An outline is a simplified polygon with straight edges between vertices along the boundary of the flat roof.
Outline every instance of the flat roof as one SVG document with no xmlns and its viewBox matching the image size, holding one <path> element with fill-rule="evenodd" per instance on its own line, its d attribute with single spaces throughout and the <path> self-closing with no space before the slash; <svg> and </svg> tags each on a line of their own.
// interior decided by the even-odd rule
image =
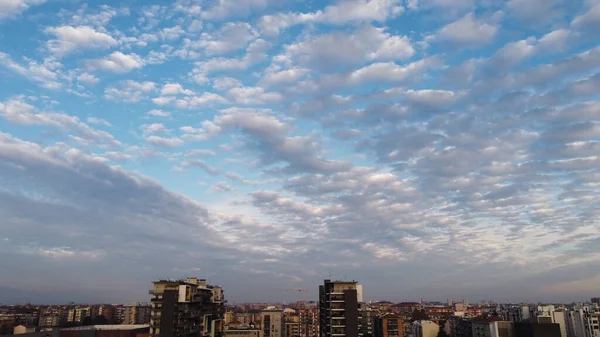
<svg viewBox="0 0 600 337">
<path fill-rule="evenodd" d="M 94 330 L 134 330 L 148 328 L 151 326 L 148 324 L 138 324 L 136 325 L 93 325 L 76 327 L 60 329 L 66 331 L 73 331 Z"/>
</svg>

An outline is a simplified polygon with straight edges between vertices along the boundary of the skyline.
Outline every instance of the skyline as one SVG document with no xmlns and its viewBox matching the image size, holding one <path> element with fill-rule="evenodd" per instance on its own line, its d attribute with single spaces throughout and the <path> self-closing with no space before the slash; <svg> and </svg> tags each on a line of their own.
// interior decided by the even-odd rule
<svg viewBox="0 0 600 337">
<path fill-rule="evenodd" d="M 224 287 L 229 301 L 300 300 L 284 290 L 303 287 L 312 293 L 324 278 L 357 279 L 365 286 L 365 299 L 415 300 L 423 297 L 483 300 L 561 302 L 583 300 L 600 295 L 600 39 L 600 0 L 341 0 L 337 1 L 231 0 L 183 0 L 170 3 L 139 1 L 0 0 L 0 246 L 0 303 L 37 294 L 42 301 L 146 300 L 151 280 L 198 275 Z"/>
</svg>

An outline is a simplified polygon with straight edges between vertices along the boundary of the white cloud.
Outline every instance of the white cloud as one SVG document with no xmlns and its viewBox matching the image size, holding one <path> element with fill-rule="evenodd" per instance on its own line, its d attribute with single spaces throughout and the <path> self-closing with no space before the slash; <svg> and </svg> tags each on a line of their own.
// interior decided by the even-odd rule
<svg viewBox="0 0 600 337">
<path fill-rule="evenodd" d="M 214 58 L 207 61 L 197 62 L 193 70 L 189 75 L 196 83 L 203 84 L 207 82 L 208 80 L 207 76 L 212 73 L 219 72 L 237 70 L 244 70 L 257 63 L 268 59 L 266 52 L 272 45 L 268 42 L 261 39 L 257 39 L 249 45 L 244 56 L 241 58 Z"/>
<path fill-rule="evenodd" d="M 297 24 L 312 22 L 326 23 L 330 24 L 339 25 L 354 21 L 370 21 L 385 22 L 388 18 L 392 18 L 402 13 L 404 9 L 401 4 L 402 0 L 341 0 L 335 5 L 327 6 L 324 10 L 311 13 L 290 13 L 270 15 L 263 16 L 259 21 L 259 26 L 264 33 L 272 35 L 277 34 L 282 30 Z"/>
<path fill-rule="evenodd" d="M 192 95 L 195 93 L 194 92 L 188 89 L 184 89 L 182 85 L 178 83 L 166 83 L 161 90 L 161 95 Z"/>
<path fill-rule="evenodd" d="M 162 40 L 169 41 L 173 41 L 179 39 L 183 34 L 184 36 L 185 32 L 178 24 L 177 26 L 166 28 L 161 29 L 157 34 Z"/>
<path fill-rule="evenodd" d="M 340 65 L 359 64 L 369 61 L 401 60 L 412 57 L 415 52 L 408 37 L 392 35 L 381 28 L 366 26 L 350 34 L 338 32 L 322 35 L 294 44 L 285 47 L 285 54 L 303 66 L 321 69 L 325 69 Z"/>
<path fill-rule="evenodd" d="M 258 87 L 235 87 L 237 88 L 232 88 L 227 91 L 227 95 L 231 98 L 236 102 L 240 104 L 249 105 L 258 105 L 266 103 L 271 103 L 276 102 L 281 100 L 282 98 L 281 94 L 274 92 L 265 92 L 264 88 Z"/>
<path fill-rule="evenodd" d="M 9 18 L 22 14 L 25 11 L 32 6 L 39 5 L 45 3 L 45 0 L 2 0 L 0 3 L 0 21 Z"/>
<path fill-rule="evenodd" d="M 106 99 L 117 102 L 122 102 L 135 103 L 147 98 L 147 94 L 148 94 L 156 90 L 156 84 L 150 81 L 138 82 L 131 80 L 120 81 L 116 86 L 107 87 L 104 92 Z"/>
<path fill-rule="evenodd" d="M 218 77 L 213 79 L 213 88 L 218 91 L 222 91 L 235 87 L 241 87 L 242 83 L 238 80 L 234 78 L 228 77 Z"/>
<path fill-rule="evenodd" d="M 124 54 L 119 51 L 115 51 L 106 57 L 102 59 L 94 59 L 87 62 L 88 67 L 93 70 L 105 70 L 117 73 L 127 73 L 135 69 L 143 68 L 144 63 L 141 57 L 134 53 L 130 54 Z"/>
<path fill-rule="evenodd" d="M 145 124 L 140 126 L 140 128 L 144 136 L 148 136 L 157 133 L 167 133 L 170 131 L 162 124 L 158 123 L 154 123 L 152 124 Z"/>
<path fill-rule="evenodd" d="M 205 19 L 223 19 L 234 16 L 242 16 L 254 13 L 267 7 L 271 3 L 275 2 L 277 0 L 247 0 L 243 1 L 231 0 L 218 0 L 210 7 L 201 13 L 201 17 Z"/>
<path fill-rule="evenodd" d="M 486 44 L 492 42 L 498 29 L 497 27 L 490 24 L 479 21 L 476 17 L 474 13 L 469 13 L 460 19 L 441 28 L 432 39 L 435 41 L 454 43 L 463 46 L 470 46 Z"/>
<path fill-rule="evenodd" d="M 21 97 L 15 97 L 4 102 L 0 102 L 0 116 L 11 122 L 23 125 L 42 125 L 70 131 L 75 133 L 89 144 L 98 145 L 98 144 L 121 145 L 112 135 L 105 131 L 93 129 L 88 125 L 80 121 L 78 117 L 68 115 L 63 113 L 39 111 L 37 108 L 28 103 Z"/>
<path fill-rule="evenodd" d="M 117 45 L 117 41 L 112 37 L 106 33 L 100 32 L 89 26 L 80 26 L 76 27 L 68 26 L 61 26 L 59 27 L 49 27 L 45 29 L 46 33 L 55 35 L 57 39 L 49 40 L 47 43 L 47 47 L 49 51 L 58 56 L 65 56 L 75 51 L 79 51 L 89 49 L 96 49 L 101 50 L 110 48 Z"/>
<path fill-rule="evenodd" d="M 87 73 L 83 73 L 77 77 L 77 81 L 81 83 L 83 83 L 92 86 L 96 84 L 100 81 L 97 77 L 91 74 Z"/>
<path fill-rule="evenodd" d="M 89 117 L 86 119 L 88 123 L 97 125 L 101 125 L 111 127 L 113 125 L 104 119 L 96 117 Z"/>
<path fill-rule="evenodd" d="M 160 117 L 171 117 L 171 113 L 166 111 L 155 109 L 154 109 L 147 112 L 147 115 L 151 116 Z"/>
<path fill-rule="evenodd" d="M 61 87 L 61 83 L 59 81 L 58 73 L 49 68 L 46 64 L 41 64 L 33 60 L 26 58 L 25 60 L 27 64 L 23 65 L 16 62 L 6 53 L 0 52 L 0 65 L 24 77 L 29 80 L 39 83 L 43 87 L 49 89 L 57 89 Z"/>
<path fill-rule="evenodd" d="M 291 68 L 293 69 L 280 70 L 282 71 L 267 72 L 264 76 L 259 83 L 265 86 L 275 86 L 281 84 L 287 84 L 294 83 L 309 72 L 309 69 L 299 68 Z"/>
<path fill-rule="evenodd" d="M 173 148 L 178 147 L 184 144 L 184 143 L 181 139 L 174 137 L 171 138 L 155 136 L 150 136 L 146 138 L 147 142 L 155 146 L 169 148 Z"/>
<path fill-rule="evenodd" d="M 222 25 L 217 31 L 210 33 L 203 33 L 198 41 L 188 42 L 188 48 L 200 49 L 204 50 L 207 55 L 222 55 L 244 48 L 252 41 L 258 37 L 258 33 L 254 30 L 250 24 L 243 22 L 229 22 Z"/>
<path fill-rule="evenodd" d="M 593 4 L 587 12 L 574 18 L 571 24 L 576 27 L 593 28 L 600 27 L 600 1 L 599 3 Z"/>
</svg>

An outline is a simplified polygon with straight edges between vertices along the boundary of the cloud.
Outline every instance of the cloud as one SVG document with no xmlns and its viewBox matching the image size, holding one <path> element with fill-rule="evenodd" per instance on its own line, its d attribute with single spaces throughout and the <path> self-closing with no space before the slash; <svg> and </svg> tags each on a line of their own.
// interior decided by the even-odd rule
<svg viewBox="0 0 600 337">
<path fill-rule="evenodd" d="M 240 2 L 233 0 L 219 0 L 214 2 L 214 4 L 201 14 L 202 18 L 212 20 L 219 20 L 234 17 L 247 15 L 251 13 L 255 13 L 264 9 L 271 3 L 276 3 L 277 0 L 248 0 L 240 3 Z"/>
<path fill-rule="evenodd" d="M 0 2 L 0 21 L 20 15 L 32 6 L 39 5 L 45 3 L 45 0 L 7 0 Z"/>
<path fill-rule="evenodd" d="M 65 56 L 75 51 L 80 51 L 88 49 L 96 49 L 103 50 L 117 46 L 117 41 L 112 37 L 106 33 L 100 32 L 89 26 L 80 26 L 76 27 L 70 26 L 60 26 L 58 27 L 49 27 L 45 29 L 45 33 L 54 35 L 57 39 L 49 40 L 46 45 L 50 52 L 58 56 Z"/>
<path fill-rule="evenodd" d="M 105 120 L 105 119 L 94 117 L 89 117 L 86 119 L 88 123 L 97 125 L 101 125 L 105 126 L 112 127 L 112 124 Z"/>
<path fill-rule="evenodd" d="M 144 124 L 140 126 L 140 130 L 141 129 L 144 136 L 146 136 L 157 133 L 167 133 L 170 131 L 162 124 L 158 123 L 155 123 L 151 124 Z"/>
<path fill-rule="evenodd" d="M 289 165 L 283 169 L 288 172 L 319 172 L 326 173 L 347 170 L 352 166 L 346 161 L 326 159 L 319 155 L 321 147 L 317 140 L 310 136 L 288 136 L 289 127 L 274 117 L 260 110 L 231 108 L 224 110 L 209 124 L 212 128 L 205 127 L 197 132 L 207 137 L 217 134 L 229 129 L 238 129 L 251 138 L 246 144 L 249 148 L 257 150 L 260 154 L 260 160 L 263 165 L 268 166 L 272 164 L 284 162 Z"/>
<path fill-rule="evenodd" d="M 0 52 L 0 64 L 4 67 L 13 72 L 22 76 L 31 81 L 35 82 L 48 89 L 57 89 L 61 87 L 61 83 L 59 81 L 59 77 L 58 73 L 45 64 L 41 64 L 33 60 L 26 58 L 26 65 L 19 64 L 12 59 L 10 55 Z"/>
<path fill-rule="evenodd" d="M 265 92 L 264 88 L 260 87 L 236 87 L 228 90 L 227 95 L 237 103 L 244 105 L 258 105 L 280 101 L 282 97 L 279 93 L 273 92 Z"/>
<path fill-rule="evenodd" d="M 596 28 L 600 26 L 600 3 L 594 4 L 592 1 L 592 5 L 589 10 L 585 13 L 581 15 L 577 16 L 573 19 L 572 24 L 574 27 L 583 28 Z"/>
<path fill-rule="evenodd" d="M 564 15 L 561 8 L 564 4 L 564 0 L 510 0 L 507 4 L 507 9 L 513 13 L 520 20 L 524 22 L 530 22 L 536 25 L 543 25 L 551 23 L 554 20 L 551 18 L 557 18 Z"/>
<path fill-rule="evenodd" d="M 328 6 L 324 10 L 311 13 L 289 13 L 263 16 L 258 23 L 263 32 L 270 35 L 278 34 L 282 30 L 297 24 L 315 22 L 337 25 L 341 25 L 349 22 L 374 21 L 383 23 L 389 18 L 395 17 L 403 12 L 402 1 L 396 0 L 350 0 L 346 1 L 340 0 L 337 4 Z"/>
<path fill-rule="evenodd" d="M 92 70 L 104 70 L 113 72 L 118 73 L 127 73 L 135 69 L 139 69 L 143 67 L 144 63 L 141 57 L 134 53 L 130 54 L 124 54 L 119 51 L 115 51 L 106 57 L 102 59 L 95 59 L 87 61 L 87 66 Z"/>
<path fill-rule="evenodd" d="M 496 26 L 486 23 L 480 22 L 476 17 L 474 13 L 468 13 L 460 19 L 441 28 L 432 38 L 435 42 L 444 42 L 453 43 L 462 46 L 476 46 L 491 43 L 493 40 L 498 30 Z"/>
<path fill-rule="evenodd" d="M 146 141 L 151 144 L 158 147 L 169 148 L 175 148 L 180 146 L 184 144 L 184 142 L 180 139 L 175 137 L 167 138 L 169 137 L 150 136 L 146 138 Z"/>
<path fill-rule="evenodd" d="M 221 26 L 218 31 L 211 33 L 206 33 L 202 34 L 201 39 L 194 44 L 194 47 L 202 49 L 209 55 L 220 55 L 225 54 L 244 48 L 252 41 L 258 37 L 258 33 L 254 30 L 250 24 L 243 22 L 229 22 Z"/>
<path fill-rule="evenodd" d="M 249 45 L 244 56 L 240 58 L 214 58 L 207 61 L 196 62 L 194 69 L 188 74 L 196 83 L 201 84 L 208 82 L 207 76 L 212 73 L 219 72 L 223 72 L 237 70 L 237 71 L 244 70 L 258 63 L 268 59 L 266 52 L 271 46 L 269 42 L 261 39 L 257 39 Z"/>
<path fill-rule="evenodd" d="M 77 77 L 77 81 L 84 84 L 91 86 L 92 86 L 96 84 L 101 80 L 92 74 L 84 73 Z"/>
<path fill-rule="evenodd" d="M 410 58 L 415 52 L 408 38 L 389 34 L 384 29 L 367 26 L 357 30 L 352 34 L 337 32 L 322 35 L 294 44 L 285 47 L 287 56 L 301 65 L 322 70 L 334 68 L 338 66 L 360 64 L 370 61 L 402 60 Z"/>
<path fill-rule="evenodd" d="M 73 132 L 91 145 L 98 145 L 105 144 L 113 146 L 120 145 L 120 142 L 107 132 L 101 130 L 97 130 L 80 121 L 78 117 L 68 115 L 63 113 L 39 111 L 36 107 L 28 103 L 21 97 L 14 97 L 0 104 L 0 116 L 9 121 L 17 124 L 26 125 L 38 125 L 50 127 Z"/>
<path fill-rule="evenodd" d="M 157 117 L 171 117 L 171 113 L 169 112 L 156 109 L 154 109 L 147 112 L 147 115 Z"/>
<path fill-rule="evenodd" d="M 161 95 L 193 95 L 194 93 L 193 91 L 186 89 L 184 89 L 182 85 L 178 83 L 166 83 L 161 90 Z"/>
<path fill-rule="evenodd" d="M 150 81 L 138 82 L 131 80 L 120 81 L 116 86 L 107 87 L 104 92 L 105 98 L 112 101 L 119 102 L 135 103 L 147 98 L 147 95 L 152 92 L 156 90 L 156 84 Z"/>
<path fill-rule="evenodd" d="M 218 175 L 222 172 L 219 169 L 212 166 L 205 162 L 205 161 L 197 159 L 188 159 L 180 163 L 182 164 L 174 169 L 177 171 L 181 171 L 188 170 L 191 168 L 200 168 L 210 175 Z"/>
</svg>

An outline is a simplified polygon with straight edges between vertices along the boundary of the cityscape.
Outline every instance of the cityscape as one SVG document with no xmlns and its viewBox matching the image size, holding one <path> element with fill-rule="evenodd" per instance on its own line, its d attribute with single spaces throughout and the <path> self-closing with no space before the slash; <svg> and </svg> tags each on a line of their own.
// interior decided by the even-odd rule
<svg viewBox="0 0 600 337">
<path fill-rule="evenodd" d="M 600 0 L 0 0 L 0 337 L 600 337 Z"/>
<path fill-rule="evenodd" d="M 465 300 L 427 301 L 414 302 L 364 301 L 363 296 L 366 289 L 358 281 L 325 280 L 319 287 L 319 299 L 289 303 L 252 303 L 228 304 L 223 287 L 209 284 L 206 279 L 190 277 L 183 279 L 167 279 L 155 281 L 149 292 L 149 301 L 124 304 L 86 304 L 44 305 L 28 304 L 0 306 L 0 336 L 21 335 L 25 337 L 596 337 L 600 336 L 600 297 L 591 298 L 588 303 L 554 304 L 528 303 L 506 304 L 483 301 L 479 303 L 469 303 Z M 292 288 L 287 291 L 302 292 L 307 289 Z"/>
</svg>

